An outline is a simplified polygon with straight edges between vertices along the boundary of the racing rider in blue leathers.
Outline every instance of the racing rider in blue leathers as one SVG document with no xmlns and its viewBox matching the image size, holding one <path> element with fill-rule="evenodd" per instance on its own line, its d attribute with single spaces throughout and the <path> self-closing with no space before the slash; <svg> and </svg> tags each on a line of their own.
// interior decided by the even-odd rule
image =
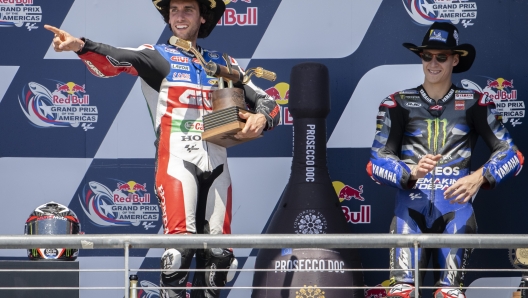
<svg viewBox="0 0 528 298">
<path fill-rule="evenodd" d="M 421 56 L 425 76 L 424 83 L 419 87 L 394 93 L 383 100 L 379 108 L 375 138 L 372 147 L 370 161 L 367 166 L 367 172 L 376 182 L 398 188 L 395 206 L 395 213 L 389 232 L 399 234 L 440 233 L 455 234 L 472 234 L 477 232 L 477 226 L 471 201 L 479 188 L 494 188 L 504 179 L 518 174 L 523 165 L 523 156 L 513 143 L 507 130 L 494 114 L 495 108 L 494 102 L 485 95 L 475 91 L 457 88 L 451 81 L 452 74 L 469 70 L 475 58 L 475 49 L 470 44 L 458 44 L 458 29 L 449 23 L 434 23 L 427 32 L 421 46 L 405 43 L 405 47 Z M 472 250 L 461 248 L 419 249 L 419 266 L 424 269 L 432 256 L 433 267 L 446 270 L 434 272 L 437 289 L 433 298 L 465 298 L 464 292 L 460 288 L 463 284 L 464 272 L 455 270 L 465 268 Z M 415 297 L 414 280 L 414 248 L 392 248 L 390 252 L 390 272 L 391 289 L 387 297 Z M 472 173 L 470 169 L 470 158 L 479 135 L 492 152 L 488 162 Z"/>
</svg>

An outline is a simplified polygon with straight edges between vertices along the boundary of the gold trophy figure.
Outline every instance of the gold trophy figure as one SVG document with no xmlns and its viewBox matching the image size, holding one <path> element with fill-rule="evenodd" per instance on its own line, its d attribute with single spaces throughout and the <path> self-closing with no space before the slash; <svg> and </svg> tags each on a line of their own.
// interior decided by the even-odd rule
<svg viewBox="0 0 528 298">
<path fill-rule="evenodd" d="M 254 138 L 240 139 L 235 138 L 234 135 L 244 128 L 245 120 L 239 117 L 239 113 L 254 113 L 247 109 L 244 99 L 245 97 L 244 90 L 240 88 L 233 88 L 235 83 L 247 84 L 252 75 L 272 81 L 275 81 L 276 77 L 275 73 L 259 67 L 248 69 L 245 74 L 234 69 L 232 69 L 230 60 L 227 54 L 222 55 L 225 61 L 227 66 L 220 65 L 212 61 L 206 62 L 200 53 L 194 48 L 190 42 L 173 36 L 169 39 L 169 43 L 181 49 L 194 54 L 209 76 L 213 76 L 218 78 L 218 89 L 212 92 L 212 104 L 213 112 L 203 116 L 204 130 L 202 134 L 202 140 L 214 143 L 226 148 L 246 142 L 261 137 L 262 135 Z M 227 88 L 224 86 L 227 81 Z"/>
<path fill-rule="evenodd" d="M 514 249 L 510 249 L 509 254 L 511 263 L 515 268 L 528 270 L 528 252 L 528 248 L 518 248 Z M 520 281 L 519 289 L 515 292 L 513 292 L 513 298 L 528 298 L 528 271 L 522 273 L 521 283 Z"/>
</svg>

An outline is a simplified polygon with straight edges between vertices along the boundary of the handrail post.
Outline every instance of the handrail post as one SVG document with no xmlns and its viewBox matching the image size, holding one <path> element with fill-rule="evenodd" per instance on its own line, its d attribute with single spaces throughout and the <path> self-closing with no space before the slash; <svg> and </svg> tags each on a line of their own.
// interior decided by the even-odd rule
<svg viewBox="0 0 528 298">
<path fill-rule="evenodd" d="M 128 272 L 129 274 L 129 247 L 130 243 L 129 241 L 125 241 L 124 246 L 124 258 L 125 268 L 124 272 L 125 288 L 125 298 L 129 298 L 130 286 Z"/>
<path fill-rule="evenodd" d="M 416 298 L 420 298 L 420 294 L 419 289 L 420 285 L 419 274 L 419 243 L 420 242 L 416 241 L 414 243 L 414 249 L 415 269 L 415 274 L 414 272 L 415 278 L 414 277 L 415 283 L 415 296 Z"/>
</svg>

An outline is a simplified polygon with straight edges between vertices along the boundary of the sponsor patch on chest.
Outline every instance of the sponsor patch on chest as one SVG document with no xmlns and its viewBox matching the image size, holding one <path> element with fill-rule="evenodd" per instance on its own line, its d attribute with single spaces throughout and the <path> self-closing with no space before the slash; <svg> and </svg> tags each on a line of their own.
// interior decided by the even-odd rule
<svg viewBox="0 0 528 298">
<path fill-rule="evenodd" d="M 461 100 L 455 100 L 455 110 L 465 110 L 465 101 Z"/>
</svg>

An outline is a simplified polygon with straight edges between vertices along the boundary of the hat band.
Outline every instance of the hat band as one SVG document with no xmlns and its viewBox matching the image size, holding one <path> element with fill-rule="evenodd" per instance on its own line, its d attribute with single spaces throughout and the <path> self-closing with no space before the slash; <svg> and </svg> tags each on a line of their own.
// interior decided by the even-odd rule
<svg viewBox="0 0 528 298">
<path fill-rule="evenodd" d="M 159 10 L 161 10 L 164 9 L 157 4 L 163 0 L 156 0 L 154 1 L 153 2 L 154 6 Z"/>
<path fill-rule="evenodd" d="M 430 47 L 427 45 L 423 46 L 424 45 L 420 46 L 416 47 L 418 48 L 409 48 L 409 50 L 417 52 L 420 52 L 424 50 L 425 49 L 430 49 L 447 50 L 451 50 L 458 53 L 462 56 L 466 56 L 470 53 L 468 51 L 464 50 L 456 49 L 445 47 L 438 47 L 438 48 L 434 46 Z"/>
</svg>

